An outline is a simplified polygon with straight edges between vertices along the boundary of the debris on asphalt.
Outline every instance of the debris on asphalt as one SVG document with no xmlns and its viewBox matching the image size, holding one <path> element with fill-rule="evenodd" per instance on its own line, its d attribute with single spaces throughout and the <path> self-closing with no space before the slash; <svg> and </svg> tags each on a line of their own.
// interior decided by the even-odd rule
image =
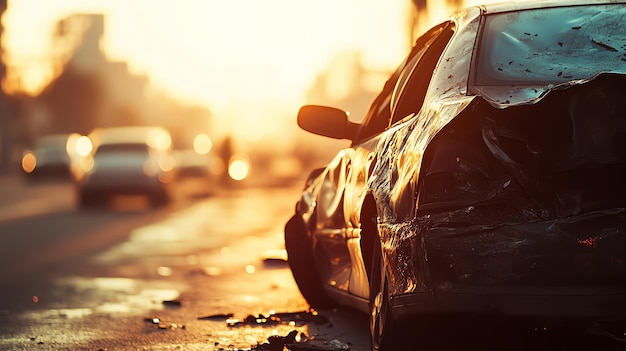
<svg viewBox="0 0 626 351">
<path fill-rule="evenodd" d="M 182 307 L 182 301 L 178 300 L 165 300 L 161 303 L 163 303 L 163 305 L 170 307 Z"/>
<path fill-rule="evenodd" d="M 182 324 L 174 323 L 164 323 L 162 319 L 157 317 L 153 317 L 151 318 L 144 318 L 144 322 L 149 323 L 154 325 L 160 330 L 171 330 L 180 329 L 185 330 L 186 326 Z"/>
<path fill-rule="evenodd" d="M 185 325 L 175 323 L 165 324 L 161 323 L 157 325 L 160 330 L 165 330 L 186 329 Z"/>
<path fill-rule="evenodd" d="M 268 343 L 261 344 L 256 347 L 255 350 L 280 351 L 284 350 L 284 347 L 288 344 L 292 344 L 296 342 L 296 337 L 298 334 L 298 330 L 292 330 L 287 336 L 283 336 L 273 335 L 268 338 Z"/>
<path fill-rule="evenodd" d="M 261 255 L 260 260 L 263 262 L 264 266 L 272 268 L 272 267 L 281 268 L 287 266 L 287 253 L 285 249 L 276 249 L 272 250 L 265 250 Z"/>
<path fill-rule="evenodd" d="M 293 330 L 285 336 L 274 335 L 269 337 L 267 343 L 260 344 L 251 349 L 255 351 L 282 351 L 286 350 L 291 351 L 347 351 L 351 348 L 349 344 L 335 339 L 330 341 L 322 341 L 307 337 L 306 335 L 302 333 L 298 336 L 298 330 Z"/>
<path fill-rule="evenodd" d="M 324 324 L 329 322 L 329 318 L 318 314 L 318 312 L 314 310 L 306 310 L 308 311 L 295 312 L 277 313 L 273 312 L 267 315 L 260 314 L 256 316 L 252 315 L 249 315 L 242 320 L 237 319 L 230 316 L 226 319 L 226 322 L 229 327 L 244 326 L 271 325 L 281 325 L 279 324 L 294 325 L 297 323 L 309 323 Z"/>
<path fill-rule="evenodd" d="M 325 316 L 321 315 L 316 311 L 311 309 L 306 311 L 296 312 L 274 313 L 273 315 L 283 320 L 287 320 L 295 322 L 299 322 L 321 324 L 325 324 L 329 322 L 329 319 Z"/>
<path fill-rule="evenodd" d="M 144 318 L 144 321 L 150 323 L 154 324 L 158 324 L 160 323 L 160 319 L 158 317 L 154 317 L 152 318 Z"/>
<path fill-rule="evenodd" d="M 232 313 L 224 313 L 220 314 L 216 314 L 200 317 L 196 318 L 199 320 L 224 320 L 229 319 L 234 317 L 234 314 Z"/>
<path fill-rule="evenodd" d="M 264 316 L 266 315 L 259 314 L 258 316 L 248 315 L 245 319 L 241 320 L 234 318 L 228 318 L 225 323 L 230 327 L 249 326 L 266 325 L 264 326 L 271 325 L 278 325 L 283 324 L 281 319 L 272 315 Z"/>
</svg>

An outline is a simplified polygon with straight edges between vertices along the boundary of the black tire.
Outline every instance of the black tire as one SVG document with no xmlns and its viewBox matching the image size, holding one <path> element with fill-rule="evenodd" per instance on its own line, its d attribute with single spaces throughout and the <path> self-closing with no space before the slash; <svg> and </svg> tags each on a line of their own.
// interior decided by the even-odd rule
<svg viewBox="0 0 626 351">
<path fill-rule="evenodd" d="M 150 201 L 153 206 L 158 207 L 164 206 L 168 204 L 171 200 L 171 198 L 167 192 L 165 191 L 156 191 L 150 195 Z"/>
<path fill-rule="evenodd" d="M 288 262 L 295 280 L 301 293 L 312 308 L 317 309 L 331 308 L 335 305 L 324 289 L 320 275 L 316 267 L 313 252 L 312 244 L 306 234 L 306 230 L 303 221 L 298 215 L 294 215 L 287 223 L 285 227 L 285 242 L 288 258 Z"/>
<path fill-rule="evenodd" d="M 369 301 L 370 313 L 370 333 L 371 349 L 374 351 L 384 351 L 407 350 L 405 340 L 403 340 L 404 334 L 392 316 L 387 281 L 384 268 L 380 244 L 376 242 L 373 249 L 372 270 L 372 274 L 370 278 L 370 297 Z"/>
<path fill-rule="evenodd" d="M 82 191 L 78 193 L 78 204 L 81 209 L 85 210 L 97 208 L 99 204 L 99 199 L 98 197 L 95 193 Z"/>
</svg>

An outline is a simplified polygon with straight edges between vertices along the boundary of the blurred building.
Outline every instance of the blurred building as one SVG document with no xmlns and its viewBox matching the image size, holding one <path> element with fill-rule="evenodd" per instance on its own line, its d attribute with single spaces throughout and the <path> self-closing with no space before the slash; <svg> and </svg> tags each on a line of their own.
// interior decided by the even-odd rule
<svg viewBox="0 0 626 351">
<path fill-rule="evenodd" d="M 125 62 L 114 62 L 107 58 L 101 48 L 100 43 L 105 31 L 104 16 L 100 14 L 76 14 L 59 21 L 53 38 L 56 55 L 63 67 L 61 73 L 42 93 L 39 100 L 48 111 L 46 133 L 55 132 L 73 132 L 86 133 L 95 127 L 103 127 L 124 124 L 144 124 L 150 113 L 150 106 L 145 95 L 148 83 L 147 76 L 132 74 Z"/>
<path fill-rule="evenodd" d="M 319 74 L 307 92 L 306 103 L 311 104 L 328 105 L 344 109 L 349 112 L 352 119 L 359 122 L 366 112 L 372 100 L 384 84 L 390 72 L 373 71 L 365 69 L 362 63 L 360 51 L 345 51 L 337 54 L 331 61 L 325 70 Z"/>
<path fill-rule="evenodd" d="M 454 12 L 464 6 L 466 6 L 468 1 L 462 0 L 447 0 L 443 1 L 439 0 L 411 0 L 413 10 L 409 15 L 409 47 L 412 46 L 417 38 L 432 26 L 444 20 Z"/>
<path fill-rule="evenodd" d="M 385 71 L 374 71 L 366 69 L 363 64 L 360 51 L 345 51 L 339 53 L 330 61 L 328 65 L 316 78 L 307 92 L 305 104 L 325 105 L 340 108 L 348 112 L 352 121 L 360 122 L 376 95 L 380 91 L 391 72 Z M 303 170 L 308 171 L 313 168 L 328 163 L 339 149 L 349 146 L 349 141 L 321 137 L 301 130 L 297 130 L 297 136 L 293 151 L 294 155 L 305 166 Z"/>
<path fill-rule="evenodd" d="M 12 115 L 11 110 L 9 107 L 9 99 L 5 93 L 4 89 L 0 89 L 0 174 L 6 173 L 10 168 L 11 159 L 12 139 L 11 131 L 12 129 Z M 0 82 L 4 82 L 6 74 L 6 67 L 4 62 L 0 59 Z M 7 0 L 0 0 L 0 20 L 7 8 Z M 0 38 L 3 32 L 2 21 L 0 21 Z M 2 53 L 2 49 L 0 46 L 0 57 L 3 57 Z"/>
<path fill-rule="evenodd" d="M 38 137 L 45 134 L 75 132 L 86 134 L 94 128 L 127 125 L 158 125 L 166 127 L 175 135 L 190 139 L 199 132 L 207 133 L 210 119 L 210 111 L 205 108 L 185 105 L 151 88 L 148 77 L 143 74 L 136 74 L 129 69 L 127 62 L 114 61 L 107 57 L 100 44 L 106 31 L 104 14 L 74 14 L 59 21 L 52 35 L 52 58 L 56 73 L 55 77 L 41 93 L 21 106 L 21 113 L 24 144 L 30 144 Z"/>
</svg>

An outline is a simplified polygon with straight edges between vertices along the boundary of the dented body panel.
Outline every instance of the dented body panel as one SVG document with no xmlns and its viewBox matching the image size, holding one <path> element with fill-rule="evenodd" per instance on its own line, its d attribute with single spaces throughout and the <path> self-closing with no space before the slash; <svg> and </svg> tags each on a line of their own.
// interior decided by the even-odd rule
<svg viewBox="0 0 626 351">
<path fill-rule="evenodd" d="M 372 245 L 380 245 L 394 318 L 409 318 L 425 313 L 474 313 L 545 317 L 626 318 L 626 83 L 626 29 L 626 3 L 622 1 L 597 2 L 597 7 L 559 1 L 541 9 L 534 3 L 476 7 L 464 10 L 421 40 L 391 79 L 395 89 L 381 92 L 378 102 L 387 100 L 389 127 L 363 139 L 355 138 L 352 146 L 342 151 L 304 191 L 294 214 L 303 218 L 308 235 L 313 239 L 317 267 L 326 283 L 326 290 L 341 302 L 367 311 Z M 551 21 L 569 24 L 561 32 L 543 36 Z M 366 223 L 371 209 L 375 212 L 375 239 Z M 375 101 L 372 110 L 382 106 Z"/>
</svg>

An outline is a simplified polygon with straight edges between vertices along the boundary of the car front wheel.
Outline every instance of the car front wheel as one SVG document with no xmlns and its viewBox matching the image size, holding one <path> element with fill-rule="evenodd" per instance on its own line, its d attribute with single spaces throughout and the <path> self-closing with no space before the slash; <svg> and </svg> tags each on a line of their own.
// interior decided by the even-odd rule
<svg viewBox="0 0 626 351">
<path fill-rule="evenodd" d="M 103 205 L 105 199 L 101 196 L 96 193 L 89 192 L 85 191 L 80 191 L 78 194 L 78 204 L 80 208 L 84 210 L 88 209 L 92 209 Z"/>
<path fill-rule="evenodd" d="M 298 215 L 294 215 L 287 223 L 285 227 L 285 242 L 288 258 L 288 263 L 300 291 L 311 307 L 316 308 L 326 308 L 333 307 L 334 304 L 324 289 L 321 278 L 315 264 L 315 258 L 313 253 L 312 244 L 307 236 L 303 221 Z"/>
</svg>

